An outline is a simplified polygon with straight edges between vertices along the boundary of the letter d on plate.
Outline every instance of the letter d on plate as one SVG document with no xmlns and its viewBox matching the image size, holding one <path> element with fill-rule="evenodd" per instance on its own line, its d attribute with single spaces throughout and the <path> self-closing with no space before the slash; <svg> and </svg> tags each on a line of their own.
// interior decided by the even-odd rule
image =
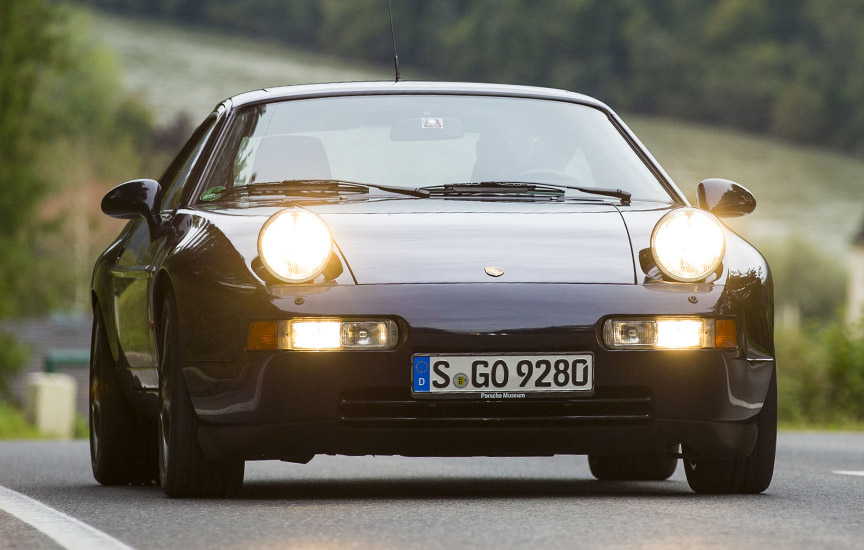
<svg viewBox="0 0 864 550">
<path fill-rule="evenodd" d="M 413 359 L 413 392 L 430 392 L 430 357 L 426 356 L 415 356 Z"/>
</svg>

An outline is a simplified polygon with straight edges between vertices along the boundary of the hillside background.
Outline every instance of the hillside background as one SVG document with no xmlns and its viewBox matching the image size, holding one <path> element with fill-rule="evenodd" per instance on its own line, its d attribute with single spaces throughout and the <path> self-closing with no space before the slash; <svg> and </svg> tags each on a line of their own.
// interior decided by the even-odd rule
<svg viewBox="0 0 864 550">
<path fill-rule="evenodd" d="M 646 2 L 627 0 L 398 0 L 392 1 L 405 77 L 428 75 L 441 79 L 521 83 L 573 89 L 604 99 L 619 110 L 695 120 L 864 153 L 864 3 L 854 0 L 670 0 Z M 121 13 L 228 31 L 372 63 L 381 63 L 393 55 L 384 0 L 81 0 L 86 4 Z"/>
</svg>

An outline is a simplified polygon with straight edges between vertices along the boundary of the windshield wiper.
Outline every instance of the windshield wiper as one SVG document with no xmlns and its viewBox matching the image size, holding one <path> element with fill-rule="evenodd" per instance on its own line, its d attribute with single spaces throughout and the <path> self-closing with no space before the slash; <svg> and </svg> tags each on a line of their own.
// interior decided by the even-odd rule
<svg viewBox="0 0 864 550">
<path fill-rule="evenodd" d="M 333 179 L 297 179 L 295 180 L 285 180 L 273 182 L 259 182 L 222 189 L 210 189 L 207 193 L 216 195 L 220 198 L 237 194 L 254 194 L 328 192 L 348 192 L 367 193 L 370 188 L 388 192 L 423 198 L 428 197 L 428 193 L 420 190 Z"/>
<path fill-rule="evenodd" d="M 514 181 L 493 181 L 457 183 L 417 188 L 406 188 L 334 179 L 297 179 L 272 182 L 259 182 L 228 188 L 210 188 L 201 196 L 201 200 L 210 201 L 238 194 L 255 194 L 329 192 L 335 193 L 344 192 L 368 193 L 369 188 L 387 192 L 421 198 L 427 198 L 433 196 L 455 197 L 464 196 L 499 196 L 503 194 L 560 197 L 565 193 L 565 189 L 576 190 L 585 193 L 619 198 L 622 205 L 630 205 L 631 193 L 619 189 L 586 187 Z"/>
<path fill-rule="evenodd" d="M 419 188 L 418 191 L 426 191 L 431 196 L 451 196 L 482 195 L 492 196 L 505 194 L 528 195 L 561 196 L 565 192 L 558 187 L 526 182 L 507 182 L 489 181 L 476 183 L 456 183 Z"/>
<path fill-rule="evenodd" d="M 577 190 L 584 193 L 619 198 L 622 205 L 629 205 L 631 197 L 629 192 L 619 189 L 572 186 L 555 184 L 541 184 L 532 182 L 510 181 L 486 181 L 477 183 L 459 183 L 419 188 L 435 195 L 451 196 L 472 195 L 523 194 L 563 195 L 565 189 Z"/>
</svg>

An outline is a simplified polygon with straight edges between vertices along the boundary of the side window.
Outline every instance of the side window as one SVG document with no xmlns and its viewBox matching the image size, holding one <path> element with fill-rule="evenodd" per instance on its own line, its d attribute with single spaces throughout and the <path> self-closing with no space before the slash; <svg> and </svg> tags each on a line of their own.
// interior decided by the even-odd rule
<svg viewBox="0 0 864 550">
<path fill-rule="evenodd" d="M 204 145 L 208 140 L 216 123 L 216 117 L 211 117 L 202 124 L 195 132 L 172 165 L 172 171 L 169 175 L 169 180 L 163 183 L 163 197 L 161 211 L 166 212 L 174 211 L 178 206 L 182 193 L 183 188 L 202 151 Z"/>
</svg>

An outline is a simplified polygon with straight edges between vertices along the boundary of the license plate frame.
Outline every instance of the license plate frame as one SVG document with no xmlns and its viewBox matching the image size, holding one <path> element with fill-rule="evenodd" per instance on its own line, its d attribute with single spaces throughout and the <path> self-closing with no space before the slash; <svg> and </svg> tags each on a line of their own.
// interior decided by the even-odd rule
<svg viewBox="0 0 864 550">
<path fill-rule="evenodd" d="M 594 395 L 594 354 L 590 352 L 517 353 L 418 353 L 411 356 L 411 395 L 416 399 L 469 399 L 496 400 L 583 397 Z M 555 380 L 556 369 L 563 371 L 561 361 L 568 361 L 568 383 L 563 386 L 557 384 L 564 378 L 560 373 Z M 506 383 L 502 385 L 504 377 L 497 362 L 503 362 L 507 370 Z M 523 361 L 530 362 L 531 375 L 524 386 L 519 385 L 525 380 L 529 368 Z M 457 387 L 456 378 L 459 374 L 466 378 L 462 387 Z M 546 374 L 540 382 L 549 382 L 549 386 L 535 386 L 545 370 Z M 447 374 L 448 381 L 446 386 L 441 386 L 446 380 L 440 376 L 441 371 Z M 478 386 L 474 383 L 489 380 L 486 387 Z M 551 365 L 547 370 L 545 362 L 538 365 L 538 361 L 546 361 Z M 493 369 L 496 377 L 493 384 Z M 446 367 L 439 363 L 447 363 Z"/>
</svg>

